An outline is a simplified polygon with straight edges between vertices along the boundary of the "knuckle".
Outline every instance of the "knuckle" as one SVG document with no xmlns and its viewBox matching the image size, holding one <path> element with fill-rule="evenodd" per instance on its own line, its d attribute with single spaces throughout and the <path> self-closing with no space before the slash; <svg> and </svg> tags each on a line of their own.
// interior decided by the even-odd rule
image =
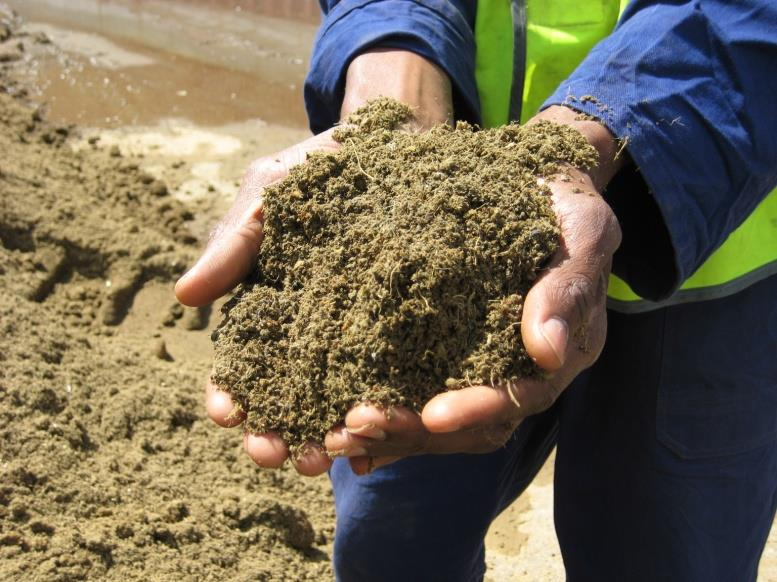
<svg viewBox="0 0 777 582">
<path fill-rule="evenodd" d="M 619 247 L 622 239 L 622 233 L 620 224 L 614 212 L 606 202 L 603 202 L 604 210 L 603 208 L 604 214 L 602 230 L 603 237 L 609 244 L 612 252 Z"/>
<path fill-rule="evenodd" d="M 262 233 L 262 224 L 258 221 L 247 222 L 249 223 L 240 224 L 235 230 L 235 234 L 250 244 L 255 244 L 261 241 Z"/>
<path fill-rule="evenodd" d="M 588 315 L 596 304 L 597 290 L 598 285 L 593 281 L 592 277 L 585 273 L 575 272 L 568 275 L 560 279 L 554 290 L 556 296 L 555 299 L 559 304 L 567 306 L 567 310 L 571 310 L 573 314 L 576 318 L 576 322 L 582 322 L 587 321 Z"/>
</svg>

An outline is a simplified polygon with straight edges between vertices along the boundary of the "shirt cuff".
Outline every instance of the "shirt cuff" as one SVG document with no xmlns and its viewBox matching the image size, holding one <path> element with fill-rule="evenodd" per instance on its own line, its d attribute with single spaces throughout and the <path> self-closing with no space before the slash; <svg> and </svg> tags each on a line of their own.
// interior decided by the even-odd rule
<svg viewBox="0 0 777 582">
<path fill-rule="evenodd" d="M 471 27 L 461 12 L 448 2 L 436 0 L 420 2 L 408 1 L 345 0 L 340 2 L 327 16 L 316 38 L 309 73 L 305 83 L 304 96 L 311 129 L 315 134 L 324 131 L 338 122 L 344 90 L 345 74 L 352 59 L 370 48 L 378 47 L 402 49 L 413 52 L 433 62 L 447 73 L 453 86 L 453 101 L 455 117 L 477 123 L 479 119 L 479 103 L 475 81 L 474 39 Z"/>
</svg>

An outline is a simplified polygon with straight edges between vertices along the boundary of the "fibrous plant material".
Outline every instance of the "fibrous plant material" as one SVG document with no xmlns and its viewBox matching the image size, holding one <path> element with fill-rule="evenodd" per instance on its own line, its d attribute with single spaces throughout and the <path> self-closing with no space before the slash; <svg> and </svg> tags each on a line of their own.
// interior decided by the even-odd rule
<svg viewBox="0 0 777 582">
<path fill-rule="evenodd" d="M 562 164 L 589 166 L 595 162 L 595 152 L 577 131 L 547 122 L 482 130 L 467 124 L 441 125 L 425 133 L 408 133 L 399 126 L 412 115 L 407 106 L 382 98 L 360 109 L 334 136 L 343 145 L 337 152 L 315 154 L 265 193 L 264 240 L 256 269 L 224 308 L 224 319 L 214 334 L 216 357 L 213 378 L 247 412 L 247 430 L 278 433 L 295 450 L 308 441 L 321 442 L 327 430 L 341 422 L 350 406 L 365 401 L 387 407 L 398 405 L 419 409 L 438 392 L 473 384 L 495 384 L 538 375 L 539 371 L 522 346 L 520 325 L 524 297 L 557 249 L 560 236 L 547 187 L 537 180 L 559 172 Z"/>
</svg>

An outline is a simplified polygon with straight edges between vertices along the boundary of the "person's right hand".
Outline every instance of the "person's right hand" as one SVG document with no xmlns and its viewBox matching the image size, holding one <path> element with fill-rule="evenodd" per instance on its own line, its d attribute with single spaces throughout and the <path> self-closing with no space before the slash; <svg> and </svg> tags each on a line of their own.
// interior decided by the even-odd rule
<svg viewBox="0 0 777 582">
<path fill-rule="evenodd" d="M 305 161 L 309 153 L 316 151 L 332 151 L 339 147 L 329 130 L 275 154 L 261 158 L 252 163 L 244 178 L 236 199 L 229 211 L 213 230 L 206 248 L 199 260 L 176 284 L 175 293 L 181 304 L 194 307 L 208 304 L 227 293 L 246 278 L 255 265 L 262 239 L 263 223 L 263 191 L 269 186 L 285 178 L 292 167 Z M 263 467 L 280 467 L 288 456 L 288 450 L 284 442 L 275 434 L 257 435 L 246 433 L 243 446 L 254 461 Z M 235 427 L 243 422 L 244 414 L 234 414 L 235 407 L 228 394 L 211 383 L 208 378 L 206 393 L 206 406 L 209 417 L 222 427 Z M 299 473 L 309 475 L 321 474 L 332 463 L 319 447 L 311 446 L 306 453 L 293 461 Z"/>
</svg>

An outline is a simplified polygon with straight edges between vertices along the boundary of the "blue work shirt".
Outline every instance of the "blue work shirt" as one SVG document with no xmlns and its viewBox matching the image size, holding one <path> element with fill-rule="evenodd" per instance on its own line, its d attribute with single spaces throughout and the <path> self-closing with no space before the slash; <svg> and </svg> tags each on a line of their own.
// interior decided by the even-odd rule
<svg viewBox="0 0 777 582">
<path fill-rule="evenodd" d="M 668 296 L 709 257 L 777 184 L 777 0 L 676 0 L 672 2 L 633 0 L 612 34 L 595 46 L 583 62 L 543 105 L 564 104 L 600 119 L 618 139 L 628 139 L 627 150 L 635 164 L 620 173 L 605 193 L 621 224 L 625 238 L 614 258 L 613 270 L 643 296 L 655 300 Z M 305 87 L 305 100 L 312 131 L 319 132 L 338 122 L 347 65 L 361 52 L 378 46 L 409 50 L 431 60 L 449 74 L 453 87 L 456 118 L 479 121 L 479 102 L 476 84 L 474 26 L 477 2 L 460 0 L 335 0 L 321 1 L 325 17 L 318 34 Z M 598 102 L 564 102 L 569 95 L 593 95 Z"/>
</svg>

